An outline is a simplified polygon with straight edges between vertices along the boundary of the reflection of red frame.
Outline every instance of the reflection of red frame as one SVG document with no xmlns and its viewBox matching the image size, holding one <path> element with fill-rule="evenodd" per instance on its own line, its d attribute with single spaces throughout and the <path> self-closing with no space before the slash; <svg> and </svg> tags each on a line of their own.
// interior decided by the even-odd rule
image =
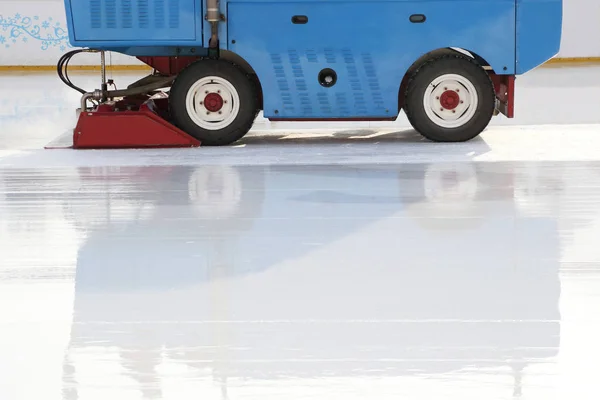
<svg viewBox="0 0 600 400">
<path fill-rule="evenodd" d="M 124 176 L 127 179 L 131 179 L 131 182 L 137 186 L 142 186 L 142 190 L 148 190 L 143 184 L 148 184 L 152 185 L 159 179 L 168 179 L 170 174 L 176 166 L 169 166 L 150 165 L 146 166 L 140 166 L 88 167 L 77 167 L 78 179 L 83 182 L 106 182 L 108 185 Z"/>
<path fill-rule="evenodd" d="M 489 75 L 493 82 L 496 96 L 500 103 L 499 107 L 499 111 L 507 117 L 510 118 L 514 118 L 514 103 L 515 81 L 515 75 L 499 75 L 491 73 Z"/>
</svg>

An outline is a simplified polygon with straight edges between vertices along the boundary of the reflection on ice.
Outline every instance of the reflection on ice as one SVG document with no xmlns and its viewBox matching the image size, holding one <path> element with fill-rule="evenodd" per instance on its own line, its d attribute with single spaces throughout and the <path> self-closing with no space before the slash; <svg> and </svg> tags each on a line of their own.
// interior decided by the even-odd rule
<svg viewBox="0 0 600 400">
<path fill-rule="evenodd" d="M 162 398 L 171 371 L 185 371 L 185 382 L 196 384 L 194 397 L 214 393 L 214 398 L 225 397 L 231 384 L 263 398 L 279 383 L 303 380 L 302 388 L 329 383 L 331 391 L 343 379 L 395 379 L 402 388 L 403 377 L 434 377 L 461 371 L 471 377 L 488 370 L 511 375 L 511 386 L 501 396 L 519 395 L 522 369 L 556 355 L 560 339 L 558 256 L 558 229 L 554 214 L 539 215 L 515 189 L 528 171 L 525 166 L 463 163 L 422 165 L 322 166 L 258 167 L 254 166 L 154 167 L 78 170 L 76 186 L 64 200 L 64 214 L 86 237 L 77 257 L 73 326 L 64 368 L 65 397 L 78 398 L 87 365 L 76 362 L 87 356 L 104 366 L 113 354 L 122 371 L 147 398 Z"/>
</svg>

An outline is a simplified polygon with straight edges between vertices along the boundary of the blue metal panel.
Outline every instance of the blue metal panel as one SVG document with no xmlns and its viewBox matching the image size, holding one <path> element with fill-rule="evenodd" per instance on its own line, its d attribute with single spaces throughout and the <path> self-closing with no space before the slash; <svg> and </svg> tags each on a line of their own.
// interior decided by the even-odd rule
<svg viewBox="0 0 600 400">
<path fill-rule="evenodd" d="M 150 45 L 157 46 L 170 44 L 175 46 L 183 44 L 190 46 L 197 45 L 202 45 L 202 13 L 201 0 L 65 0 L 71 43 L 75 46 L 93 47 L 99 49 L 118 46 L 137 46 Z"/>
<path fill-rule="evenodd" d="M 522 74 L 542 64 L 553 57 L 558 54 L 561 45 L 563 7 L 562 0 L 517 0 L 517 73 Z"/>
<path fill-rule="evenodd" d="M 71 1 L 72 0 L 64 0 L 65 11 L 66 15 L 67 29 L 69 37 L 69 41 L 71 45 L 76 46 L 77 46 L 74 33 L 74 21 L 72 16 Z"/>
<path fill-rule="evenodd" d="M 515 69 L 515 0 L 359 1 L 283 1 L 271 2 L 256 0 L 252 2 L 237 0 L 228 3 L 228 48 L 247 60 L 257 73 L 263 88 L 265 116 L 275 118 L 383 118 L 397 116 L 399 87 L 406 70 L 423 54 L 434 49 L 446 47 L 459 47 L 476 53 L 487 61 L 499 73 L 513 74 Z M 317 77 L 322 68 L 332 68 L 338 73 L 338 83 L 330 88 L 324 88 L 318 82 Z M 293 15 L 307 15 L 310 21 L 303 25 L 292 24 L 291 19 Z M 417 24 L 409 22 L 409 15 L 426 14 L 426 23 Z"/>
</svg>

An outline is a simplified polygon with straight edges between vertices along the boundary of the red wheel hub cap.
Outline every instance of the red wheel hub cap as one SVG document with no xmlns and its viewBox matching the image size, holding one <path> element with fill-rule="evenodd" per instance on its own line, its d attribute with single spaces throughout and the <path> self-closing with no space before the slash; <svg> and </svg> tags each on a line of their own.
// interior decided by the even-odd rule
<svg viewBox="0 0 600 400">
<path fill-rule="evenodd" d="M 442 107 L 448 110 L 452 110 L 456 108 L 459 104 L 460 100 L 460 98 L 459 94 L 455 91 L 451 90 L 447 90 L 442 94 L 440 98 L 440 102 Z"/>
<path fill-rule="evenodd" d="M 223 99 L 219 94 L 215 93 L 211 93 L 207 94 L 204 100 L 204 106 L 208 111 L 213 112 L 217 112 L 222 109 L 224 103 Z"/>
</svg>

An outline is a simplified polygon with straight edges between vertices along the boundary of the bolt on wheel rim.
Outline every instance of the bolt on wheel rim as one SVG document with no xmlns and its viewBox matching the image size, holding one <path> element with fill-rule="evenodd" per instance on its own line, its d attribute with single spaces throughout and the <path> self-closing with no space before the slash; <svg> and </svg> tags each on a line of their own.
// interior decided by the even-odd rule
<svg viewBox="0 0 600 400">
<path fill-rule="evenodd" d="M 239 113 L 240 105 L 239 94 L 233 85 L 225 79 L 214 76 L 210 76 L 199 80 L 189 89 L 186 99 L 186 106 L 188 114 L 194 123 L 204 129 L 211 130 L 217 130 L 222 129 L 230 125 L 235 119 Z"/>
<path fill-rule="evenodd" d="M 478 97 L 477 92 L 473 84 L 466 78 L 462 76 L 454 74 L 447 74 L 436 78 L 427 88 L 423 100 L 424 109 L 429 119 L 437 125 L 446 128 L 457 128 L 464 125 L 470 121 L 475 114 L 478 104 Z"/>
</svg>

